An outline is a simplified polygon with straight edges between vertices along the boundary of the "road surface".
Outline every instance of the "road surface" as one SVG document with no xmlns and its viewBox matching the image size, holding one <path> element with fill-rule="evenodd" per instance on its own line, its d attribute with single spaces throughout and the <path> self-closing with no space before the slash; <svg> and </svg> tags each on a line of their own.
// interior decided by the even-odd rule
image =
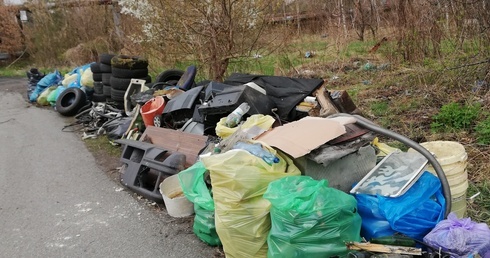
<svg viewBox="0 0 490 258">
<path fill-rule="evenodd" d="M 218 250 L 203 243 L 192 233 L 191 219 L 175 219 L 162 212 L 151 208 L 136 199 L 118 183 L 113 181 L 96 165 L 96 161 L 77 134 L 62 132 L 61 128 L 68 123 L 66 119 L 50 108 L 38 108 L 26 102 L 24 95 L 26 91 L 27 79 L 0 78 L 0 252 L 0 257 L 216 257 Z"/>
</svg>

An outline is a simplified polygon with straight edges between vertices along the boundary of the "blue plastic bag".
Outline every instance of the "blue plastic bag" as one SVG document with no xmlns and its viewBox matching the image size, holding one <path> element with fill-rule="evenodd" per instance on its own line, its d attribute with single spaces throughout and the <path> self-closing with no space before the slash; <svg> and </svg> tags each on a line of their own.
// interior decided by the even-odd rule
<svg viewBox="0 0 490 258">
<path fill-rule="evenodd" d="M 360 195 L 355 195 L 358 202 L 359 213 L 363 219 L 362 232 L 369 234 L 365 238 L 386 236 L 391 235 L 391 231 L 399 232 L 416 239 L 420 240 L 438 224 L 444 217 L 445 203 L 440 182 L 438 178 L 428 172 L 425 172 L 404 195 L 395 198 L 391 197 Z M 389 223 L 390 229 L 386 227 L 386 222 Z"/>
<path fill-rule="evenodd" d="M 358 211 L 362 218 L 361 230 L 361 234 L 365 239 L 369 241 L 373 238 L 377 238 L 387 236 L 393 236 L 396 232 L 391 227 L 389 223 L 379 209 L 379 202 L 377 197 L 375 196 L 363 194 L 356 194 L 355 198 L 358 204 Z"/>
<path fill-rule="evenodd" d="M 35 90 L 30 94 L 29 99 L 31 102 L 35 102 L 40 94 L 48 87 L 50 86 L 57 85 L 61 82 L 63 77 L 62 77 L 61 73 L 57 70 L 55 70 L 55 72 L 48 74 L 40 80 L 37 84 Z"/>
<path fill-rule="evenodd" d="M 482 257 L 490 257 L 490 230 L 487 224 L 474 222 L 469 218 L 458 219 L 455 213 L 450 213 L 446 220 L 441 221 L 431 232 L 424 237 L 424 242 L 435 247 L 439 247 L 444 251 L 450 253 L 452 257 L 468 257 L 468 255 L 473 255 L 478 254 Z"/>
</svg>

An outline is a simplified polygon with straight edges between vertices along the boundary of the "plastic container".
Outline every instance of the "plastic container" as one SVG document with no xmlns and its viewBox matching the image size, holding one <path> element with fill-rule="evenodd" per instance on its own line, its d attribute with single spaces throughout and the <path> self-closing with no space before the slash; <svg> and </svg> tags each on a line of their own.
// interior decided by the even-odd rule
<svg viewBox="0 0 490 258">
<path fill-rule="evenodd" d="M 227 116 L 225 123 L 227 127 L 231 128 L 235 127 L 239 124 L 241 120 L 243 115 L 249 111 L 250 107 L 248 104 L 249 103 L 243 102 L 245 103 L 240 104 L 240 106 L 235 109 L 232 113 Z"/>
<path fill-rule="evenodd" d="M 141 111 L 142 118 L 145 125 L 146 126 L 154 126 L 154 117 L 163 113 L 163 110 L 165 106 L 165 101 L 163 97 L 162 96 L 158 96 L 148 101 L 142 106 L 140 111 Z"/>
<path fill-rule="evenodd" d="M 466 198 L 466 194 L 468 186 L 466 166 L 467 168 L 467 154 L 463 145 L 457 142 L 449 141 L 434 141 L 430 142 L 426 142 L 419 144 L 434 154 L 437 160 L 441 166 L 447 178 L 450 188 L 452 200 L 451 199 L 452 206 L 451 211 L 455 212 L 459 218 L 464 217 L 467 209 Z M 427 170 L 432 173 L 436 174 L 433 167 L 429 166 Z"/>
<path fill-rule="evenodd" d="M 163 180 L 163 181 L 160 185 L 160 192 L 162 195 L 168 214 L 173 217 L 186 217 L 194 214 L 194 207 L 193 203 L 188 200 L 185 196 L 183 192 L 177 175 L 172 175 Z"/>
</svg>

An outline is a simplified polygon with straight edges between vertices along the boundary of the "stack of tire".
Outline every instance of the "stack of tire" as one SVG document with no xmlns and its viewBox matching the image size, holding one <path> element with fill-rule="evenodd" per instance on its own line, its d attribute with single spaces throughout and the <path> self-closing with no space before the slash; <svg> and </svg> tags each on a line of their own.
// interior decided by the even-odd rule
<svg viewBox="0 0 490 258">
<path fill-rule="evenodd" d="M 113 57 L 111 61 L 112 71 L 112 75 L 110 79 L 111 91 L 111 98 L 116 104 L 116 106 L 124 106 L 124 99 L 126 91 L 131 83 L 131 79 L 138 79 L 145 80 L 147 84 L 151 82 L 151 78 L 148 74 L 148 61 L 145 59 L 140 57 L 123 55 L 118 55 Z"/>
<path fill-rule="evenodd" d="M 98 61 L 97 63 L 93 63 L 89 66 L 93 74 L 94 85 L 93 90 L 94 88 L 94 92 L 92 96 L 92 101 L 97 102 L 105 102 L 106 98 L 103 93 L 102 71 L 100 67 L 100 63 Z"/>
<path fill-rule="evenodd" d="M 107 101 L 111 101 L 111 84 L 110 79 L 112 75 L 111 59 L 116 55 L 110 54 L 102 54 L 100 55 L 99 56 L 99 60 L 100 64 L 99 65 L 101 73 L 101 77 L 100 78 L 102 82 L 103 86 L 102 87 L 102 93 Z"/>
</svg>

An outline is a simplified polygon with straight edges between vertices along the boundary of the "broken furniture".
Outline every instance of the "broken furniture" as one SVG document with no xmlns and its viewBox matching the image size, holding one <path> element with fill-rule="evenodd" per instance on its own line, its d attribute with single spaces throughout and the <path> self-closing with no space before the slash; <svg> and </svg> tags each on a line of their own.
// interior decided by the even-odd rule
<svg viewBox="0 0 490 258">
<path fill-rule="evenodd" d="M 207 141 L 207 137 L 169 129 L 153 127 L 148 127 L 140 139 L 148 142 L 123 139 L 115 142 L 124 145 L 121 160 L 124 164 L 124 173 L 122 177 L 122 183 L 135 192 L 149 199 L 159 203 L 163 203 L 163 199 L 159 187 L 160 183 L 168 176 L 176 174 L 195 163 L 201 150 L 206 146 Z"/>
</svg>

